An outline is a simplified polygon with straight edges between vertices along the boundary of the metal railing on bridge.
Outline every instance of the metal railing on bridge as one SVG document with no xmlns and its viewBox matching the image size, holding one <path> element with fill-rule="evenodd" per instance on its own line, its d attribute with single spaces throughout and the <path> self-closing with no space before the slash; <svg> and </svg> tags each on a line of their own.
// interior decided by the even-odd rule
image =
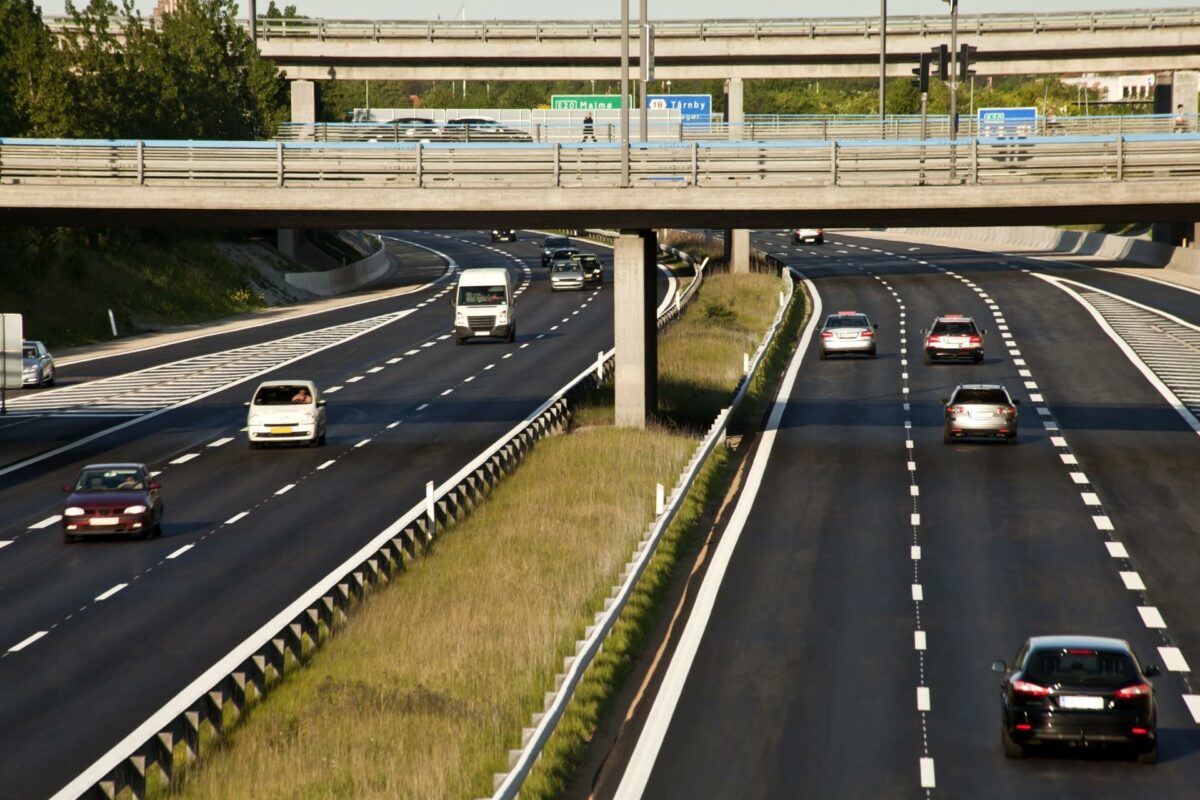
<svg viewBox="0 0 1200 800">
<path fill-rule="evenodd" d="M 0 186 L 15 184 L 81 184 L 215 187 L 570 188 L 620 187 L 622 162 L 620 145 L 581 143 L 322 143 L 0 139 Z M 843 140 L 825 141 L 651 143 L 633 145 L 630 150 L 630 183 L 637 187 L 733 187 L 902 186 L 1067 182 L 1162 181 L 1200 178 L 1200 133 L 1006 139 L 887 141 Z"/>
</svg>

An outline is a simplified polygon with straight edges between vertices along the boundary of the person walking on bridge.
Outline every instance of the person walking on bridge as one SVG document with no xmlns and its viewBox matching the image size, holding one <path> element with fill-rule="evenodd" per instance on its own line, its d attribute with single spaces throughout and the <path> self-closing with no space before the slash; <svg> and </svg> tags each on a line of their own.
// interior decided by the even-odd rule
<svg viewBox="0 0 1200 800">
<path fill-rule="evenodd" d="M 597 142 L 594 132 L 594 122 L 593 117 L 590 111 L 587 111 L 583 120 L 583 137 L 582 141 L 585 142 L 590 138 L 592 142 Z"/>
</svg>

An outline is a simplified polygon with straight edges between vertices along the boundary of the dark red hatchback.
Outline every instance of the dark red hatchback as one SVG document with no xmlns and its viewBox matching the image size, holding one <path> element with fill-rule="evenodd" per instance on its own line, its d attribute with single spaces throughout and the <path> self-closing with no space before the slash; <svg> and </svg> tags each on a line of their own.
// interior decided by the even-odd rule
<svg viewBox="0 0 1200 800">
<path fill-rule="evenodd" d="M 102 534 L 127 534 L 139 538 L 153 538 L 162 534 L 163 510 L 160 484 L 153 481 L 145 465 L 136 463 L 91 464 L 83 468 L 75 483 L 63 486 L 63 491 L 69 493 L 62 515 L 63 540 L 70 544 L 82 536 Z"/>
</svg>

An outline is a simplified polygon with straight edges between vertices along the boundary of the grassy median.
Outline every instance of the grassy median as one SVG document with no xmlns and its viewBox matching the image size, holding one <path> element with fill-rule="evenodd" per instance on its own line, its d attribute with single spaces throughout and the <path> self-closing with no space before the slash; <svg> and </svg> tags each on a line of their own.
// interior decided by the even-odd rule
<svg viewBox="0 0 1200 800">
<path fill-rule="evenodd" d="M 654 483 L 672 485 L 698 442 L 696 434 L 726 403 L 741 373 L 741 352 L 752 351 L 778 309 L 779 280 L 773 276 L 710 276 L 683 318 L 660 338 L 663 407 L 683 414 L 645 432 L 612 428 L 612 410 L 599 392 L 572 433 L 542 441 L 518 469 L 464 522 L 441 538 L 435 556 L 412 563 L 409 573 L 369 600 L 313 658 L 250 710 L 242 724 L 200 764 L 188 769 L 171 795 L 193 798 L 470 798 L 491 795 L 493 773 L 507 770 L 507 750 L 520 746 L 520 730 L 542 706 L 542 697 L 603 601 L 653 513 Z M 709 465 L 679 522 L 693 524 L 724 490 L 727 452 Z M 586 737 L 590 718 L 574 715 L 565 724 L 572 734 L 551 754 L 558 777 L 570 770 Z M 583 701 L 611 696 L 625 672 L 619 666 L 590 679 Z M 644 629 L 624 627 L 604 652 L 636 658 Z M 663 550 L 671 558 L 654 569 L 660 580 L 687 542 L 676 537 Z M 649 612 L 657 595 L 641 593 L 630 611 Z M 535 790 L 530 796 L 552 794 L 559 777 Z"/>
</svg>

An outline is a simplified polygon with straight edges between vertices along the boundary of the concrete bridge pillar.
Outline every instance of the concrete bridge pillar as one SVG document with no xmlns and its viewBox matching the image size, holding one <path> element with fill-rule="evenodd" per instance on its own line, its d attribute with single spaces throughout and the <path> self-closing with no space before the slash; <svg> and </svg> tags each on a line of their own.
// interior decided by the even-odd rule
<svg viewBox="0 0 1200 800">
<path fill-rule="evenodd" d="M 731 273 L 750 273 L 750 231 L 746 229 L 726 229 L 724 239 L 724 256 Z"/>
<path fill-rule="evenodd" d="M 291 122 L 315 123 L 317 114 L 316 87 L 315 82 L 308 80 L 294 80 L 290 82 L 291 102 Z"/>
<path fill-rule="evenodd" d="M 728 124 L 728 139 L 733 140 L 740 140 L 745 138 L 743 134 L 744 122 L 744 90 L 742 78 L 730 78 L 726 83 L 726 120 Z"/>
<path fill-rule="evenodd" d="M 299 244 L 304 234 L 303 229 L 277 229 L 277 249 L 285 256 L 296 261 L 298 252 Z"/>
<path fill-rule="evenodd" d="M 655 412 L 657 404 L 656 278 L 657 268 L 657 238 L 654 230 L 622 230 L 614 245 L 614 316 L 616 363 L 615 378 L 615 423 L 619 427 L 644 429 Z"/>
</svg>

